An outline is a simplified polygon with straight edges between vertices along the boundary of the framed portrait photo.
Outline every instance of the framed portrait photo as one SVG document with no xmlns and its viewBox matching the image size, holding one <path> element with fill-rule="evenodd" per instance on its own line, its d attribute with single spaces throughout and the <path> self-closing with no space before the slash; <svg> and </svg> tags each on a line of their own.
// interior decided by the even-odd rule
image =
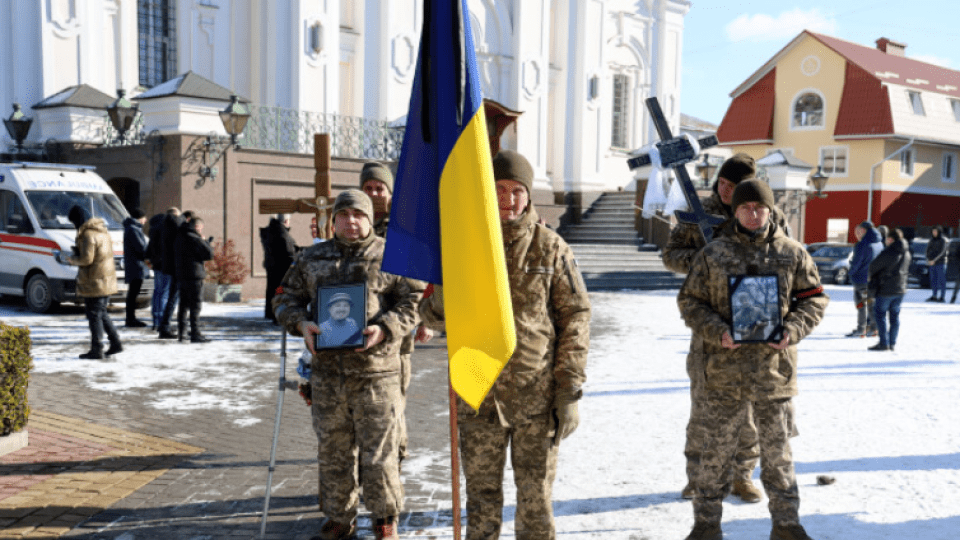
<svg viewBox="0 0 960 540">
<path fill-rule="evenodd" d="M 779 276 L 772 274 L 770 275 L 733 276 L 728 277 L 729 293 L 729 300 L 731 308 L 731 335 L 735 343 L 758 343 L 779 342 L 783 336 L 779 288 Z"/>
<path fill-rule="evenodd" d="M 316 321 L 321 333 L 316 336 L 315 347 L 317 351 L 330 349 L 351 348 L 363 348 L 365 339 L 362 331 L 367 326 L 366 317 L 366 283 L 356 284 L 318 287 L 316 298 Z"/>
</svg>

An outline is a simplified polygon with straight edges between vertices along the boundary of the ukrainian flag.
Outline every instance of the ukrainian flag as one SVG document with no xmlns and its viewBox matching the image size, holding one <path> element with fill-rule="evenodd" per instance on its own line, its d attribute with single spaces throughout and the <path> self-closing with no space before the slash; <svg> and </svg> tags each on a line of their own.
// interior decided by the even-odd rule
<svg viewBox="0 0 960 540">
<path fill-rule="evenodd" d="M 485 117 L 466 0 L 425 0 L 423 29 L 405 133 L 393 197 L 382 271 L 443 285 L 450 374 L 453 389 L 476 410 L 516 348 L 516 339 Z"/>
</svg>

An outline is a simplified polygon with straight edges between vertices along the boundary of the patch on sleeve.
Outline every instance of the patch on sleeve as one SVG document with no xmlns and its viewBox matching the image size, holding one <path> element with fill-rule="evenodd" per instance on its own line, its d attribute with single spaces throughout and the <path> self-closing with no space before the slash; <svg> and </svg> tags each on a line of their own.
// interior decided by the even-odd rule
<svg viewBox="0 0 960 540">
<path fill-rule="evenodd" d="M 824 290 L 822 286 L 817 287 L 799 291 L 795 293 L 795 298 L 800 299 L 804 299 L 820 295 L 822 295 Z"/>
<path fill-rule="evenodd" d="M 278 286 L 275 291 L 275 295 L 280 295 L 284 293 L 284 290 L 282 285 L 280 286 Z"/>
</svg>

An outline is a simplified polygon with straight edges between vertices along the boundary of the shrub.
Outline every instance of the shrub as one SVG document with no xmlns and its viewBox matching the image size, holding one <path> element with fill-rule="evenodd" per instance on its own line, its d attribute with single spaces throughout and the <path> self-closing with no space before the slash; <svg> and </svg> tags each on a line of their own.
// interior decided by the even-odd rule
<svg viewBox="0 0 960 540">
<path fill-rule="evenodd" d="M 14 327 L 0 323 L 0 423 L 0 436 L 4 436 L 21 430 L 26 425 L 29 412 L 29 407 L 27 401 L 27 389 L 29 377 L 29 372 L 32 367 L 32 358 L 30 354 L 31 342 L 29 329 L 25 327 Z"/>
<path fill-rule="evenodd" d="M 215 243 L 213 259 L 205 263 L 207 274 L 207 281 L 219 284 L 242 284 L 245 280 L 249 271 L 242 255 L 236 250 L 234 241 L 229 239 L 225 242 Z"/>
</svg>

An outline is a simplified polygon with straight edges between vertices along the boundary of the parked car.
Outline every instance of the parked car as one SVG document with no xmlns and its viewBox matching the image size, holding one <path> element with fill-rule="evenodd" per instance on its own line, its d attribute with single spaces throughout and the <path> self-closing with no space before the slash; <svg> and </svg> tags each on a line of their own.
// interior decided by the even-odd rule
<svg viewBox="0 0 960 540">
<path fill-rule="evenodd" d="M 926 252 L 929 240 L 925 238 L 914 238 L 910 243 L 912 258 L 909 268 L 908 282 L 908 286 L 914 286 L 925 289 L 930 288 L 930 283 L 929 266 L 927 265 Z"/>
<path fill-rule="evenodd" d="M 828 283 L 845 284 L 849 283 L 849 270 L 854 246 L 850 244 L 825 243 L 811 254 L 814 261 L 817 266 L 820 277 L 822 283 Z"/>
</svg>

